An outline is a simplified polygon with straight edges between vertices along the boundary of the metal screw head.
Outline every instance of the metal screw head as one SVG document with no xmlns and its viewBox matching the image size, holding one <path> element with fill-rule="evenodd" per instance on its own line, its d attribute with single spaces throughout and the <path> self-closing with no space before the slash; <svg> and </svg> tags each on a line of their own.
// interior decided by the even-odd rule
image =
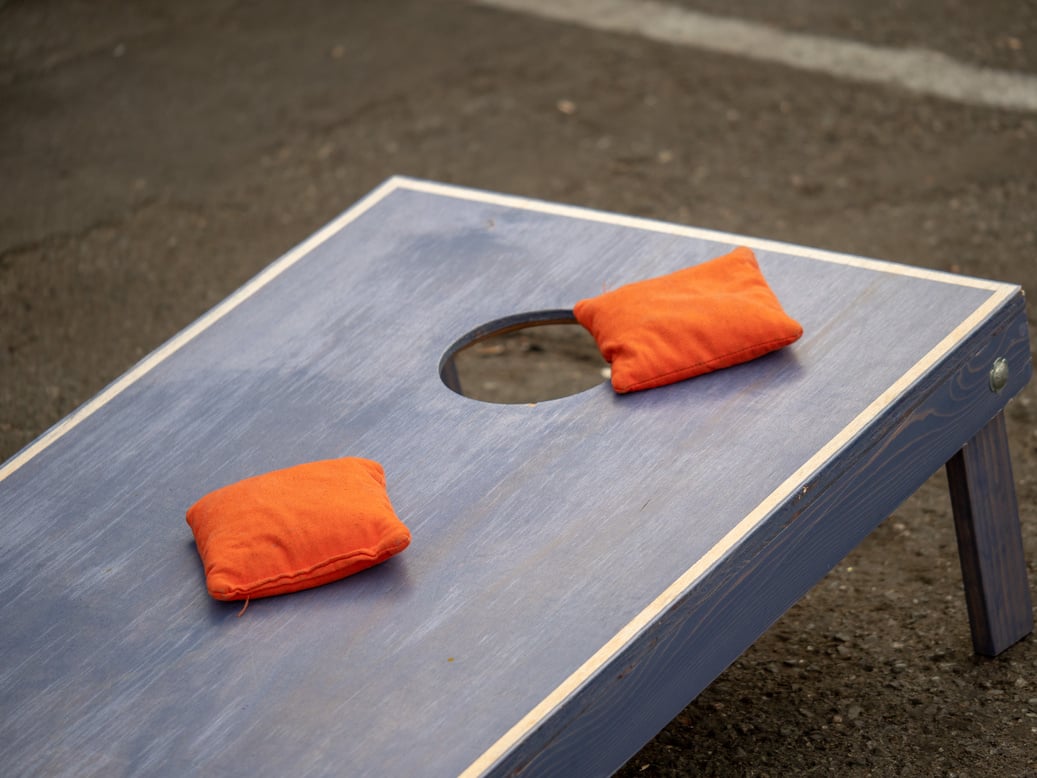
<svg viewBox="0 0 1037 778">
<path fill-rule="evenodd" d="M 1003 358 L 997 358 L 994 362 L 989 375 L 989 384 L 991 391 L 998 393 L 1003 390 L 1008 381 L 1010 373 L 1007 360 Z"/>
</svg>

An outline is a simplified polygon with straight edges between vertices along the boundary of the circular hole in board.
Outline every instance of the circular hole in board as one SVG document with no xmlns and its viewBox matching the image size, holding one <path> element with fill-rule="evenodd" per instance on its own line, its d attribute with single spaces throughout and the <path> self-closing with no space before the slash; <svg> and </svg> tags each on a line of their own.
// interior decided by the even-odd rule
<svg viewBox="0 0 1037 778">
<path fill-rule="evenodd" d="M 467 333 L 448 349 L 440 362 L 440 376 L 446 386 L 462 396 L 485 402 L 508 404 L 534 403 L 572 395 L 594 387 L 608 378 L 609 368 L 590 333 L 575 321 L 571 310 L 554 310 L 519 314 L 489 322 Z"/>
</svg>

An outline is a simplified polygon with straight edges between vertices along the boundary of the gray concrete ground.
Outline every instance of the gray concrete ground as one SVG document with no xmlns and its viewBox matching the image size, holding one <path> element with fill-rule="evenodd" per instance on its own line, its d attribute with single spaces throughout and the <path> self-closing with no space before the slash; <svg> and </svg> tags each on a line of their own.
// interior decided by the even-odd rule
<svg viewBox="0 0 1037 778">
<path fill-rule="evenodd" d="M 615 33 L 606 33 L 450 0 L 308 2 L 0 0 L 0 458 L 8 457 L 285 251 L 391 174 L 399 173 L 745 233 L 1020 283 L 1037 300 L 1037 114 L 977 107 Z M 991 663 L 971 656 L 945 484 L 939 474 L 623 769 L 625 775 L 1037 775 L 1037 643 L 1031 638 Z M 758 4 L 748 0 L 685 0 L 677 5 L 849 40 L 938 50 L 964 62 L 1025 73 L 1037 72 L 1037 3 L 948 0 Z M 1032 384 L 1007 413 L 1032 577 L 1037 556 L 1037 391 Z"/>
</svg>

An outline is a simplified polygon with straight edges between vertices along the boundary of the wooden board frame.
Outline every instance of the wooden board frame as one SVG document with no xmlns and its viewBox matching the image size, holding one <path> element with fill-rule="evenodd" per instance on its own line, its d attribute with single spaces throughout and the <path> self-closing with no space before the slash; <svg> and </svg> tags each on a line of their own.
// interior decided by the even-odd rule
<svg viewBox="0 0 1037 778">
<path fill-rule="evenodd" d="M 962 554 L 969 596 L 981 591 L 979 604 L 969 603 L 978 651 L 995 654 L 1030 630 L 1029 604 L 1016 594 L 1006 611 L 1005 586 L 991 585 L 982 560 L 1018 527 L 1017 516 L 1001 508 L 1015 500 L 1011 480 L 1004 477 L 1007 452 L 997 427 L 1004 404 L 1028 382 L 1031 371 L 1024 301 L 1019 287 L 768 241 L 403 178 L 393 178 L 283 258 L 0 467 L 0 500 L 13 494 L 17 505 L 32 504 L 22 492 L 4 494 L 5 485 L 49 450 L 143 382 L 154 371 L 269 288 L 271 284 L 395 194 L 405 193 L 710 243 L 740 243 L 756 250 L 976 292 L 979 303 L 952 328 L 779 483 L 689 566 L 506 730 L 494 734 L 483 749 L 467 758 L 463 774 L 600 774 L 616 768 L 667 722 L 935 470 L 948 461 L 959 531 L 977 551 Z M 1013 366 L 1007 385 L 998 393 L 988 389 L 990 366 L 1000 357 Z M 1029 593 L 1019 553 L 1008 554 L 1008 589 Z M 26 765 L 25 756 L 0 749 L 0 764 Z M 989 626 L 989 613 L 1009 612 L 1006 624 Z"/>
</svg>

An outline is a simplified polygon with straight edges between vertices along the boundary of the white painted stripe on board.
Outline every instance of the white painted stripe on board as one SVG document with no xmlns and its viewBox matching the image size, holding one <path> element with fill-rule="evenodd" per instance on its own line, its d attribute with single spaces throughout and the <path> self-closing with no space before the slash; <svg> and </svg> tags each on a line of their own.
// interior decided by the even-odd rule
<svg viewBox="0 0 1037 778">
<path fill-rule="evenodd" d="M 500 194 L 460 186 L 398 176 L 396 180 L 402 188 L 442 196 L 479 202 L 613 225 L 748 247 L 760 251 L 774 252 L 870 270 L 966 287 L 995 291 L 1011 287 L 1013 293 L 1017 285 L 875 259 L 740 234 L 665 222 L 644 217 L 630 216 L 578 206 L 555 203 L 521 196 Z"/>
<path fill-rule="evenodd" d="M 472 0 L 480 4 L 600 30 L 638 35 L 649 39 L 817 72 L 848 80 L 892 85 L 922 94 L 968 104 L 1022 111 L 1037 111 L 1037 75 L 990 69 L 964 63 L 937 52 L 918 48 L 883 47 L 811 34 L 788 32 L 766 24 L 712 15 L 651 0 Z"/>
</svg>

